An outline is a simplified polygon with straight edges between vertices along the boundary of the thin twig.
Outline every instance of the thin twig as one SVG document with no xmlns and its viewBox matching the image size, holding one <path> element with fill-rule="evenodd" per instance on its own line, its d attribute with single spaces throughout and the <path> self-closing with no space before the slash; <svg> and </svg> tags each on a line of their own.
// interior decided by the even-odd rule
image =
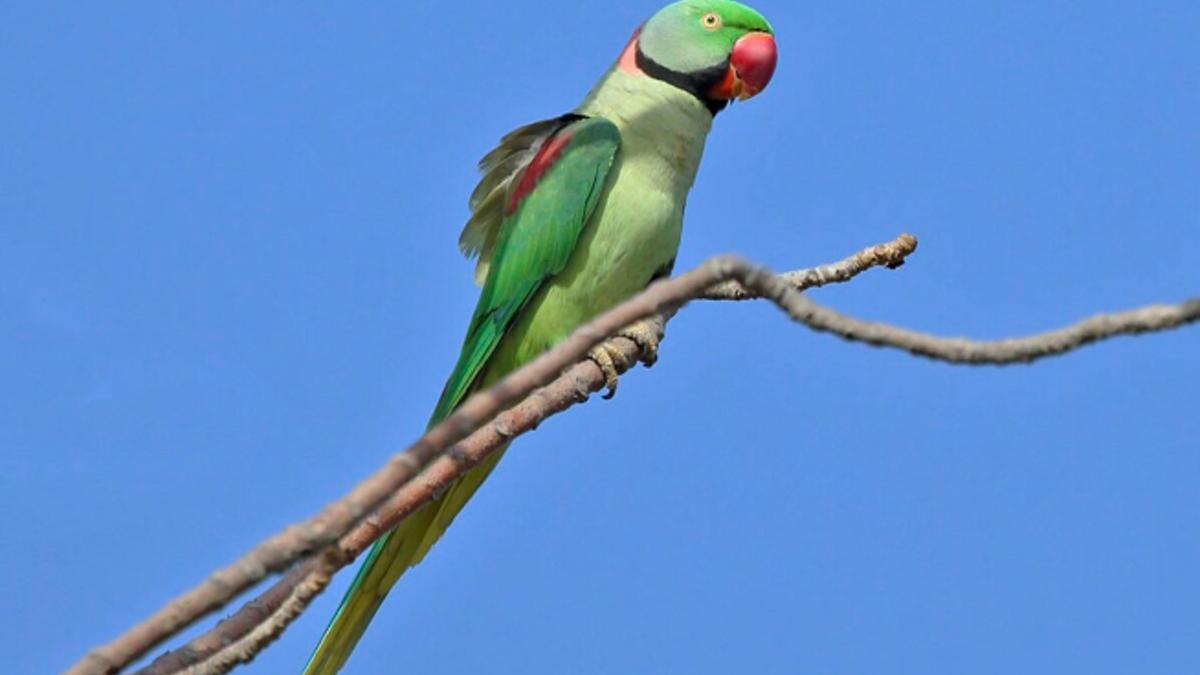
<svg viewBox="0 0 1200 675">
<path fill-rule="evenodd" d="M 795 320 L 815 330 L 831 333 L 848 340 L 875 346 L 902 350 L 921 357 L 956 365 L 1007 365 L 1031 362 L 1066 353 L 1095 342 L 1120 336 L 1165 331 L 1200 321 L 1200 296 L 1175 305 L 1158 304 L 1120 312 L 1097 315 L 1062 328 L 1025 337 L 986 341 L 980 341 L 963 338 L 944 338 L 882 323 L 864 321 L 845 315 L 804 298 L 798 303 L 792 297 L 785 302 L 775 301 Z"/>
<path fill-rule="evenodd" d="M 831 284 L 848 282 L 866 270 L 876 267 L 896 269 L 903 265 L 907 257 L 916 251 L 918 244 L 917 238 L 909 234 L 902 234 L 894 240 L 866 248 L 838 262 L 811 268 L 782 273 L 778 276 L 795 290 L 802 291 Z M 701 299 L 739 301 L 760 298 L 753 289 L 748 289 L 736 280 L 731 280 L 716 285 L 706 291 Z"/>
</svg>

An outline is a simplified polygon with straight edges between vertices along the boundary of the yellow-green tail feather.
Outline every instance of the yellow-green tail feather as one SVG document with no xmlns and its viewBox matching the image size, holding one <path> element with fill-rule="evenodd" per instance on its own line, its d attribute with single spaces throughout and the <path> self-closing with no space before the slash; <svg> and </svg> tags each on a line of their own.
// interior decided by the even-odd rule
<svg viewBox="0 0 1200 675">
<path fill-rule="evenodd" d="M 439 497 L 408 517 L 373 545 L 304 670 L 304 675 L 336 675 L 344 665 L 389 591 L 405 571 L 420 562 L 491 472 L 503 454 L 501 449 L 465 474 Z M 431 427 L 449 415 L 479 380 L 484 387 L 488 381 L 481 372 L 498 341 L 498 335 L 486 330 L 481 341 L 478 334 L 470 335 L 464 346 L 463 353 L 443 392 L 430 421 Z M 499 377 L 506 369 L 498 367 L 492 377 Z"/>
<path fill-rule="evenodd" d="M 462 477 L 440 497 L 406 519 L 373 546 L 304 670 L 304 675 L 334 675 L 342 668 L 390 589 L 407 569 L 419 563 L 497 464 L 503 452 L 493 454 Z"/>
</svg>

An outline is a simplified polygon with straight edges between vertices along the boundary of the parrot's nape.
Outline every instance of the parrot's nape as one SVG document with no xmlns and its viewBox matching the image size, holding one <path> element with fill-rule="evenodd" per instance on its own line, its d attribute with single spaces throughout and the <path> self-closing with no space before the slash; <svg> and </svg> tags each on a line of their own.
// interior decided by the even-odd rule
<svg viewBox="0 0 1200 675">
<path fill-rule="evenodd" d="M 485 388 L 565 338 L 577 327 L 671 272 L 680 239 L 685 200 L 693 183 L 714 117 L 734 99 L 747 99 L 764 90 L 773 75 L 777 56 L 773 28 L 758 12 L 733 0 L 682 0 L 660 10 L 639 28 L 616 62 L 574 112 L 513 130 L 480 163 L 482 178 L 470 198 L 471 215 L 458 242 L 466 255 L 479 257 L 475 278 L 483 287 L 459 357 L 434 410 L 430 426 L 442 420 L 472 392 Z M 332 675 L 341 669 L 391 587 L 405 570 L 420 562 L 503 455 L 497 452 L 374 544 L 305 669 L 305 675 Z M 655 335 L 637 324 L 622 333 L 653 352 Z M 592 354 L 613 388 L 617 379 L 611 356 L 600 349 Z"/>
</svg>

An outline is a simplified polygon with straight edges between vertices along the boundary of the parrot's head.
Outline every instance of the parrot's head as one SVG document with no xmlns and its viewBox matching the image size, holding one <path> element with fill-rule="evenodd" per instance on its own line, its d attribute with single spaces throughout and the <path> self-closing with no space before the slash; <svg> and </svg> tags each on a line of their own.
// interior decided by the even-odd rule
<svg viewBox="0 0 1200 675">
<path fill-rule="evenodd" d="M 715 114 L 733 100 L 745 100 L 761 92 L 768 84 L 776 67 L 777 51 L 773 30 L 765 18 L 755 10 L 732 0 L 681 0 L 665 7 L 648 20 L 635 35 L 623 61 L 650 76 L 686 90 L 695 95 Z"/>
</svg>

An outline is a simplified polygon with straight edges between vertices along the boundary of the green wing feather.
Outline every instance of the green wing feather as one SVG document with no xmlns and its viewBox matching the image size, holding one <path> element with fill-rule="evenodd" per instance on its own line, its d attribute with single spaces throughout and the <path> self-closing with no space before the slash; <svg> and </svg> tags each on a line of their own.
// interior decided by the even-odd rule
<svg viewBox="0 0 1200 675">
<path fill-rule="evenodd" d="M 463 230 L 459 240 L 459 248 L 469 258 L 478 256 L 479 260 L 475 273 L 476 282 L 481 286 L 485 283 L 493 249 L 505 218 L 505 207 L 510 195 L 513 182 L 520 177 L 522 168 L 532 160 L 545 140 L 579 117 L 573 114 L 562 117 L 539 121 L 516 129 L 503 137 L 497 147 L 479 161 L 481 179 L 469 199 L 471 215 Z"/>
<path fill-rule="evenodd" d="M 476 388 L 505 374 L 488 370 L 488 362 L 508 330 L 544 283 L 564 268 L 605 187 L 607 178 L 621 141 L 617 127 L 606 119 L 569 116 L 517 129 L 480 163 L 485 175 L 472 199 L 473 215 L 461 240 L 466 251 L 482 253 L 480 265 L 488 272 L 457 363 L 444 388 L 429 425 L 439 423 Z M 391 587 L 405 570 L 419 562 L 493 468 L 503 453 L 497 453 L 469 472 L 439 498 L 404 521 L 374 544 L 304 671 L 305 675 L 333 675 L 342 667 Z M 522 196 L 522 182 L 543 153 L 555 140 L 562 144 L 531 190 Z M 506 167 L 509 173 L 502 176 L 495 172 Z"/>
</svg>

